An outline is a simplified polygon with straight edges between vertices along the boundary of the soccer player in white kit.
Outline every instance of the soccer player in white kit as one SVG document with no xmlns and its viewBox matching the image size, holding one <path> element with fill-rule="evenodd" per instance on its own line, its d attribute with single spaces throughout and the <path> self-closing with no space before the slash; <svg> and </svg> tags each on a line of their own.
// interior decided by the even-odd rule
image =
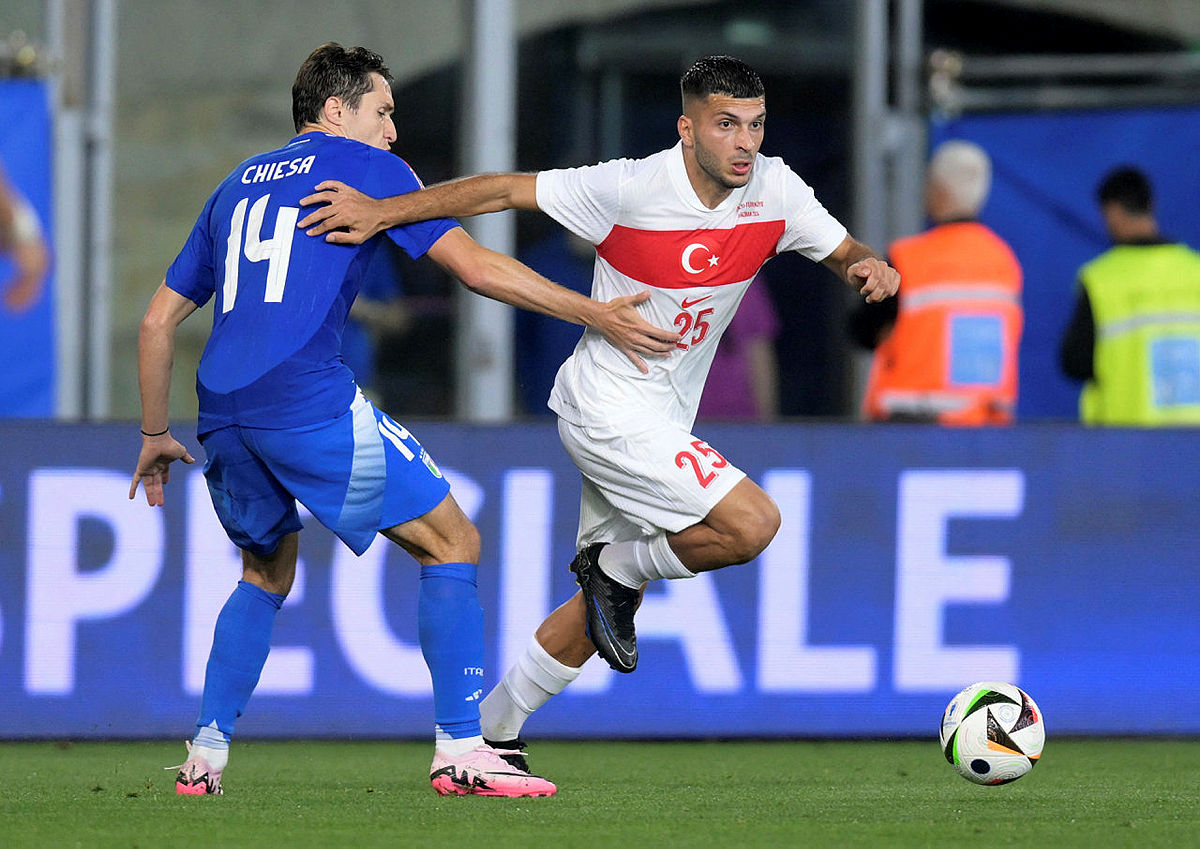
<svg viewBox="0 0 1200 849">
<path fill-rule="evenodd" d="M 601 300 L 650 290 L 651 298 L 638 307 L 651 325 L 676 328 L 680 336 L 673 353 L 634 363 L 589 329 L 559 372 L 548 404 L 558 414 L 561 442 L 583 475 L 577 556 L 571 565 L 582 590 L 544 620 L 525 653 L 481 705 L 485 738 L 521 758 L 519 733 L 528 716 L 577 677 L 584 662 L 597 650 L 615 670 L 631 673 L 637 664 L 633 617 L 647 581 L 683 578 L 755 559 L 775 536 L 781 517 L 771 497 L 720 453 L 690 432 L 718 340 L 758 270 L 776 253 L 792 250 L 825 264 L 873 303 L 896 294 L 900 275 L 834 219 L 816 199 L 811 188 L 780 159 L 760 154 L 766 114 L 764 85 L 750 66 L 728 56 L 712 56 L 697 61 L 682 77 L 683 114 L 678 120 L 679 144 L 646 158 L 528 174 L 480 175 L 377 201 L 335 181 L 323 183 L 302 204 L 324 203 L 297 225 L 332 242 L 356 243 L 391 225 L 441 216 L 466 216 L 512 208 L 541 210 L 597 247 L 592 296 Z"/>
</svg>

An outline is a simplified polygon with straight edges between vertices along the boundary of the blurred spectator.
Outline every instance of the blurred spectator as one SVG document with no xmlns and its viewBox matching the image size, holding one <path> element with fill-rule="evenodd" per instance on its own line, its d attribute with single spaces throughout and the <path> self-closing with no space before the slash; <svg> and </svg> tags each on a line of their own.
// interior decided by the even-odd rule
<svg viewBox="0 0 1200 849">
<path fill-rule="evenodd" d="M 861 346 L 876 349 L 863 406 L 864 417 L 878 421 L 932 422 L 970 426 L 1009 424 L 1013 421 L 1017 398 L 1018 350 L 1023 324 L 1021 301 L 1022 270 L 1010 247 L 995 233 L 976 219 L 990 191 L 991 161 L 982 148 L 968 141 L 950 140 L 937 147 L 926 172 L 925 209 L 934 226 L 926 232 L 896 241 L 890 247 L 890 260 L 902 276 L 898 298 L 860 306 L 851 316 L 851 333 Z"/>
<path fill-rule="evenodd" d="M 37 217 L 29 203 L 9 181 L 0 166 L 0 253 L 13 264 L 11 276 L 0 280 L 5 310 L 11 313 L 23 313 L 34 305 L 41 294 L 49 265 L 49 252 Z"/>
<path fill-rule="evenodd" d="M 726 332 L 720 339 L 698 409 L 698 418 L 738 421 L 771 421 L 778 417 L 779 410 L 779 381 L 778 364 L 774 344 L 779 332 L 780 323 L 765 284 L 760 275 L 748 288 Z"/>
<path fill-rule="evenodd" d="M 354 374 L 356 382 L 368 397 L 377 402 L 381 401 L 378 377 L 378 348 L 385 337 L 403 334 L 411 325 L 411 315 L 404 303 L 402 286 L 397 265 L 387 253 L 388 249 L 377 252 L 361 284 L 358 296 L 351 306 L 342 339 L 342 359 Z"/>
<path fill-rule="evenodd" d="M 547 403 L 559 366 L 571 355 L 582 334 L 582 327 L 530 311 L 515 311 L 515 367 L 518 396 L 525 413 L 534 416 L 552 416 Z M 586 295 L 591 293 L 595 250 L 590 243 L 569 231 L 558 230 L 533 244 L 518 257 L 523 263 L 556 283 Z"/>
<path fill-rule="evenodd" d="M 1077 302 L 1060 347 L 1060 366 L 1069 377 L 1085 382 L 1080 400 L 1080 417 L 1086 424 L 1138 426 L 1200 425 L 1200 255 L 1185 244 L 1173 244 L 1161 237 L 1154 214 L 1152 190 L 1148 178 L 1135 167 L 1122 166 L 1108 173 L 1098 187 L 1098 200 L 1106 228 L 1115 245 L 1080 269 Z"/>
</svg>

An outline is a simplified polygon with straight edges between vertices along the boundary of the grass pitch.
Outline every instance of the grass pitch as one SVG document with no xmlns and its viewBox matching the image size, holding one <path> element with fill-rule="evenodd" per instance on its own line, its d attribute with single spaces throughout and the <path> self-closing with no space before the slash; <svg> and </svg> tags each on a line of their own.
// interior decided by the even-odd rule
<svg viewBox="0 0 1200 849">
<path fill-rule="evenodd" d="M 383 742 L 244 742 L 236 745 L 225 780 L 226 797 L 176 797 L 167 765 L 181 761 L 185 751 L 179 742 L 0 743 L 0 847 L 353 847 L 607 847 L 937 847 L 955 845 L 1041 847 L 1173 847 L 1200 845 L 1200 740 L 1051 740 L 1040 766 L 1017 783 L 995 788 L 975 786 L 958 777 L 942 758 L 936 741 L 740 742 L 536 742 L 530 752 L 534 768 L 559 783 L 559 795 L 544 800 L 435 796 L 426 780 L 431 744 Z"/>
</svg>

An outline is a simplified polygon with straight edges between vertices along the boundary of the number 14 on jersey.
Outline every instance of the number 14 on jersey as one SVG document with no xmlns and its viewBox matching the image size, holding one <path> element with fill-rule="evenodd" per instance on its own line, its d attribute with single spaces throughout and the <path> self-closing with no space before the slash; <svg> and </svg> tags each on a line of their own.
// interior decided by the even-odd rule
<svg viewBox="0 0 1200 849">
<path fill-rule="evenodd" d="M 224 265 L 225 275 L 222 293 L 222 313 L 233 310 L 237 295 L 240 263 L 243 252 L 243 232 L 245 236 L 244 251 L 246 259 L 253 263 L 267 259 L 268 263 L 263 302 L 278 303 L 282 301 L 299 211 L 298 207 L 280 207 L 276 217 L 272 238 L 261 240 L 261 231 L 270 195 L 266 194 L 257 199 L 247 214 L 248 198 L 240 199 L 232 215 Z"/>
</svg>

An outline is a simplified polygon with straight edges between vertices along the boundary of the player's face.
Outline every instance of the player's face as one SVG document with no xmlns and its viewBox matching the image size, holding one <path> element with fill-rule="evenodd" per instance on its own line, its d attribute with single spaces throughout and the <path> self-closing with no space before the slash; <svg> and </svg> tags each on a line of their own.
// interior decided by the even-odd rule
<svg viewBox="0 0 1200 849">
<path fill-rule="evenodd" d="M 343 126 L 346 136 L 380 149 L 387 150 L 397 137 L 392 115 L 394 108 L 394 102 L 390 86 L 381 75 L 372 73 L 372 89 L 363 95 L 356 110 L 351 110 L 346 113 Z"/>
<path fill-rule="evenodd" d="M 680 121 L 680 132 L 686 152 L 690 148 L 695 165 L 689 162 L 689 176 L 703 199 L 704 187 L 695 185 L 698 181 L 708 184 L 707 188 L 723 197 L 733 190 L 745 185 L 750 179 L 754 161 L 763 141 L 766 111 L 764 98 L 740 99 L 714 93 L 702 101 L 693 101 Z"/>
</svg>

